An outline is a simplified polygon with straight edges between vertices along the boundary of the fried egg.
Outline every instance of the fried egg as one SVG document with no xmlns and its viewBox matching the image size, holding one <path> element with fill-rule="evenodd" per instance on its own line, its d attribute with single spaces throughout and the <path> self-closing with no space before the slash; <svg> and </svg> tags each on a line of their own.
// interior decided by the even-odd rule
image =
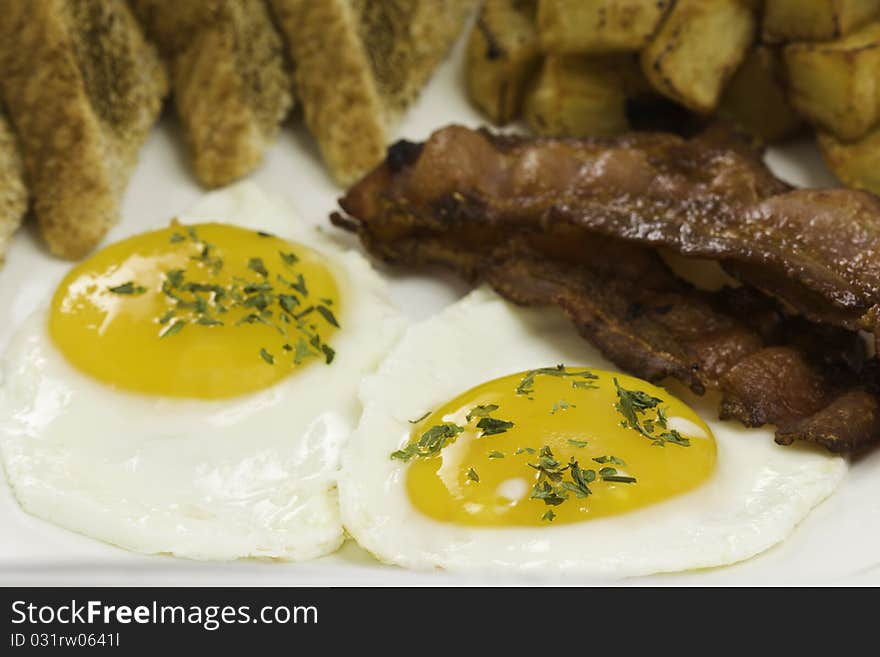
<svg viewBox="0 0 880 657">
<path fill-rule="evenodd" d="M 382 561 L 411 568 L 477 572 L 526 572 L 552 576 L 619 577 L 722 566 L 752 557 L 784 539 L 807 514 L 833 491 L 847 470 L 845 459 L 812 449 L 794 449 L 774 444 L 770 430 L 747 430 L 737 424 L 715 420 L 710 404 L 620 373 L 576 333 L 561 311 L 516 308 L 486 289 L 479 289 L 428 321 L 411 326 L 377 371 L 365 379 L 360 392 L 364 411 L 358 427 L 343 452 L 340 497 L 343 524 L 358 543 Z"/>
<path fill-rule="evenodd" d="M 360 410 L 356 394 L 361 375 L 375 367 L 402 329 L 401 318 L 387 299 L 382 281 L 358 253 L 341 251 L 318 233 L 302 224 L 289 208 L 246 184 L 210 195 L 179 221 L 113 244 L 71 269 L 48 306 L 31 317 L 10 343 L 3 364 L 0 391 L 0 453 L 13 492 L 25 511 L 66 528 L 141 553 L 165 553 L 199 559 L 262 557 L 301 560 L 333 552 L 343 541 L 336 489 L 340 449 L 355 426 Z"/>
</svg>

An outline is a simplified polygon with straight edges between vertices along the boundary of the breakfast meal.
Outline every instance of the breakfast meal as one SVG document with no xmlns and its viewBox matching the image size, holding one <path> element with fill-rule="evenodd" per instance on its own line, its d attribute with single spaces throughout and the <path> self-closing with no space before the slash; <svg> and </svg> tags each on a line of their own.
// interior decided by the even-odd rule
<svg viewBox="0 0 880 657">
<path fill-rule="evenodd" d="M 0 368 L 0 458 L 15 512 L 135 553 L 207 560 L 319 561 L 314 567 L 364 558 L 415 570 L 598 580 L 717 568 L 748 560 L 787 540 L 825 499 L 842 500 L 851 479 L 875 466 L 880 430 L 880 0 L 387 0 L 6 0 L 0 19 L 0 263 L 0 304 L 9 309 Z M 806 134 L 810 150 L 847 187 L 831 188 L 790 169 L 812 167 L 798 151 L 764 146 Z M 182 149 L 148 147 L 131 195 L 125 189 L 167 100 Z M 300 118 L 314 144 L 268 155 L 291 117 Z M 447 54 L 455 53 L 437 83 L 462 86 L 454 105 L 437 95 L 415 101 Z M 283 186 L 301 210 L 241 179 L 253 174 Z M 198 186 L 216 189 L 178 215 Z M 508 130 L 479 128 L 480 114 Z M 32 216 L 37 231 L 16 230 Z M 415 115 L 394 140 L 408 110 Z"/>
<path fill-rule="evenodd" d="M 385 298 L 383 283 L 358 253 L 340 253 L 329 241 L 301 227 L 289 209 L 247 186 L 214 193 L 174 224 L 115 243 L 75 267 L 59 285 L 50 304 L 27 320 L 8 348 L 0 400 L 0 453 L 8 480 L 21 506 L 32 514 L 66 528 L 134 551 L 206 559 L 269 557 L 298 561 L 334 552 L 344 540 L 335 493 L 338 453 L 358 419 L 356 395 L 360 380 L 390 348 L 400 328 L 400 319 Z"/>
<path fill-rule="evenodd" d="M 818 143 L 831 170 L 848 186 L 880 192 L 875 164 L 880 120 L 877 73 L 880 68 L 880 2 L 874 0 L 633 0 L 486 0 L 469 38 L 466 68 L 468 92 L 473 102 L 492 121 L 501 126 L 523 115 L 533 133 L 549 136 L 621 135 L 639 121 L 641 113 L 664 113 L 669 104 L 688 110 L 678 124 L 720 117 L 763 141 L 775 142 L 794 135 L 806 123 L 816 129 Z"/>
</svg>

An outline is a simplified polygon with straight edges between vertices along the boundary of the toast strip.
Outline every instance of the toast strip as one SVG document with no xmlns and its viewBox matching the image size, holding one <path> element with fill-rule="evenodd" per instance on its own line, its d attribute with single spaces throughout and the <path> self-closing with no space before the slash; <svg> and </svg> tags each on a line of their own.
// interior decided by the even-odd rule
<svg viewBox="0 0 880 657">
<path fill-rule="evenodd" d="M 95 247 L 118 218 L 120 200 L 138 152 L 159 112 L 168 84 L 156 52 L 143 38 L 125 3 L 96 0 L 6 0 L 0 28 L 0 90 L 19 140 L 38 224 L 52 254 L 71 259 L 81 258 Z"/>
<path fill-rule="evenodd" d="M 131 5 L 150 37 L 156 41 L 171 70 L 175 105 L 183 125 L 196 178 L 207 187 L 223 186 L 250 173 L 261 163 L 266 148 L 274 142 L 281 124 L 293 105 L 292 84 L 281 37 L 275 30 L 264 0 L 208 0 L 196 3 L 176 0 L 131 0 Z"/>
</svg>

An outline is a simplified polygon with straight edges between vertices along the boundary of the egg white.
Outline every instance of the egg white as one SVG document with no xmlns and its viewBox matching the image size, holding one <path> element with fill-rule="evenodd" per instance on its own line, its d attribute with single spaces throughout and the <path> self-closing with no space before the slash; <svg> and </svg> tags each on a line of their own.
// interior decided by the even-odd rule
<svg viewBox="0 0 880 657">
<path fill-rule="evenodd" d="M 320 251 L 337 279 L 340 296 L 338 318 L 342 327 L 332 338 L 337 357 L 329 367 L 320 362 L 302 368 L 271 388 L 231 400 L 207 401 L 152 397 L 119 391 L 87 377 L 71 367 L 49 338 L 46 308 L 33 315 L 11 341 L 0 371 L 0 452 L 8 481 L 20 505 L 29 513 L 66 528 L 141 553 L 165 553 L 198 559 L 265 557 L 293 560 L 314 558 L 335 551 L 344 540 L 336 493 L 340 449 L 356 424 L 360 409 L 356 393 L 362 375 L 374 368 L 403 329 L 402 318 L 388 300 L 382 280 L 358 253 L 343 251 L 300 221 L 291 209 L 248 183 L 209 195 L 180 219 L 185 223 L 216 221 L 270 232 Z"/>
<path fill-rule="evenodd" d="M 567 319 L 554 309 L 526 309 L 514 307 L 486 289 L 479 289 L 428 321 L 411 326 L 375 373 L 364 380 L 360 394 L 364 409 L 360 423 L 343 452 L 343 469 L 339 487 L 343 524 L 358 543 L 382 561 L 416 569 L 438 568 L 472 572 L 525 572 L 553 576 L 620 577 L 721 566 L 750 558 L 784 539 L 810 510 L 831 494 L 847 470 L 846 460 L 820 451 L 776 446 L 769 429 L 748 430 L 737 424 L 719 421 L 706 404 L 680 393 L 706 419 L 717 440 L 717 466 L 709 480 L 691 492 L 639 510 L 580 523 L 522 528 L 474 528 L 436 521 L 418 512 L 410 503 L 405 486 L 405 464 L 388 456 L 407 442 L 412 426 L 408 421 L 434 409 L 473 386 L 504 375 L 559 363 L 612 370 L 616 369 L 576 333 Z"/>
</svg>

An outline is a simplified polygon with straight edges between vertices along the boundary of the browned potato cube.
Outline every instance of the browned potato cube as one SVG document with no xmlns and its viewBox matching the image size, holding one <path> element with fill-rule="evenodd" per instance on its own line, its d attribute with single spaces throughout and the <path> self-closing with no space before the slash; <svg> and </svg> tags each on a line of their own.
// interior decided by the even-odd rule
<svg viewBox="0 0 880 657">
<path fill-rule="evenodd" d="M 673 0 L 539 0 L 537 20 L 541 47 L 548 52 L 559 53 L 603 53 L 619 51 L 636 51 L 645 46 Z"/>
<path fill-rule="evenodd" d="M 847 186 L 870 191 L 876 194 L 880 194 L 880 128 L 876 128 L 856 142 L 849 143 L 840 141 L 832 135 L 819 132 L 818 137 L 818 142 L 824 158 L 829 167 L 838 179 Z"/>
<path fill-rule="evenodd" d="M 740 65 L 753 42 L 756 26 L 755 14 L 749 4 L 740 0 L 677 0 L 648 46 L 642 51 L 641 58 L 643 71 L 655 89 L 669 98 L 697 112 L 708 113 L 717 107 L 724 85 Z"/>
<path fill-rule="evenodd" d="M 580 56 L 547 55 L 533 88 L 528 92 L 525 104 L 525 116 L 532 130 L 538 134 L 552 136 L 574 136 L 613 135 L 627 130 L 624 84 L 619 74 L 620 62 L 615 58 L 591 58 Z"/>
<path fill-rule="evenodd" d="M 880 23 L 872 23 L 837 41 L 819 43 L 807 42 L 787 45 L 783 52 L 789 83 L 789 97 L 795 109 L 811 122 L 832 133 L 840 139 L 852 141 L 861 138 L 880 118 Z"/>
<path fill-rule="evenodd" d="M 847 35 L 873 18 L 880 14 L 880 0 L 765 0 L 762 30 L 762 39 L 769 43 L 795 41 L 821 41 L 837 39 Z"/>
<path fill-rule="evenodd" d="M 535 24 L 535 0 L 487 0 L 470 35 L 466 57 L 466 69 L 467 87 L 471 100 L 496 124 L 505 124 L 520 115 L 524 91 L 529 78 L 537 69 L 539 62 Z"/>
</svg>

